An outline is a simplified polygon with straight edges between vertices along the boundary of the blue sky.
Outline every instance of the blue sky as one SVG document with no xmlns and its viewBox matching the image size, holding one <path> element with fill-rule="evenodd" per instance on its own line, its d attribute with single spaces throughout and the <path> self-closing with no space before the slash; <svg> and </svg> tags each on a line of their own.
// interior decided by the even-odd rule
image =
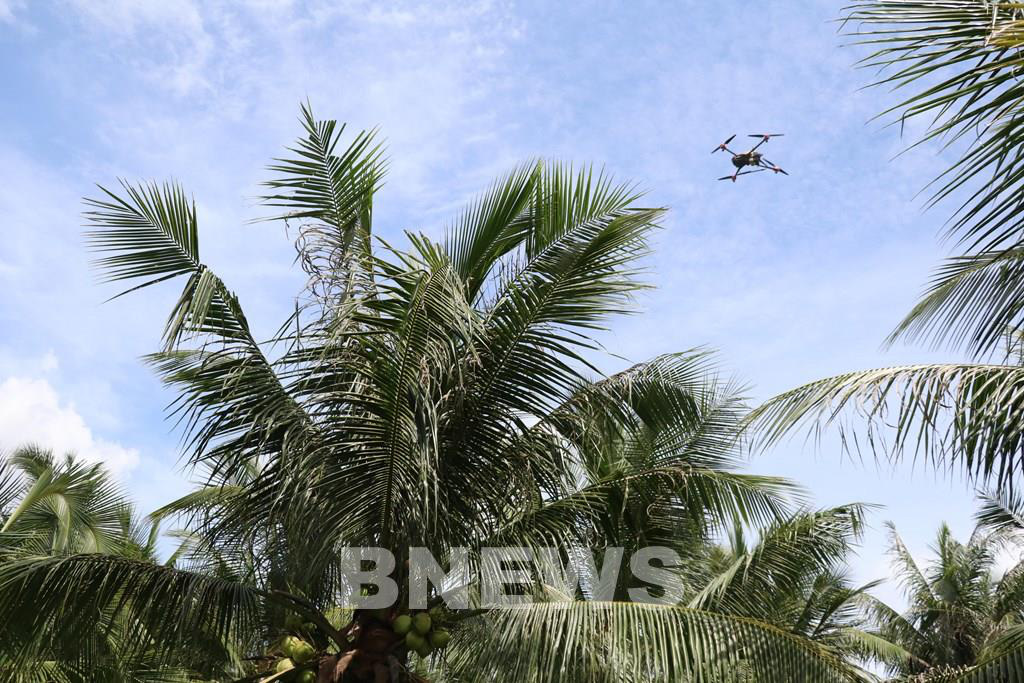
<svg viewBox="0 0 1024 683">
<path fill-rule="evenodd" d="M 851 66 L 862 53 L 839 45 L 834 2 L 463 2 L 416 4 L 367 2 L 245 3 L 0 0 L 0 214 L 5 222 L 0 253 L 0 449 L 30 438 L 110 463 L 146 511 L 184 491 L 184 479 L 175 472 L 178 438 L 162 411 L 172 397 L 137 359 L 156 347 L 175 286 L 102 305 L 115 290 L 96 285 L 81 240 L 80 198 L 117 179 L 179 179 L 198 201 L 204 259 L 238 292 L 251 320 L 268 334 L 286 314 L 301 284 L 288 240 L 278 226 L 249 224 L 267 161 L 298 134 L 298 103 L 308 97 L 319 115 L 346 121 L 355 129 L 380 126 L 392 167 L 377 204 L 376 233 L 394 240 L 407 227 L 436 235 L 459 207 L 498 173 L 525 159 L 543 157 L 594 163 L 649 190 L 648 202 L 672 207 L 650 263 L 656 289 L 642 298 L 643 315 L 618 321 L 604 343 L 625 360 L 606 363 L 609 370 L 661 353 L 705 345 L 718 349 L 723 367 L 749 383 L 755 400 L 828 374 L 883 365 L 957 359 L 957 354 L 907 347 L 882 351 L 879 344 L 914 301 L 943 252 L 936 238 L 946 214 L 942 208 L 925 212 L 915 193 L 945 165 L 933 148 L 893 158 L 916 132 L 866 122 L 892 100 L 884 90 L 859 90 L 872 76 Z M 970 532 L 973 501 L 968 485 L 918 470 L 845 464 L 832 446 L 806 449 L 799 439 L 756 457 L 752 470 L 793 477 L 813 491 L 819 506 L 861 500 L 881 504 L 855 570 L 863 580 L 888 575 L 882 521 L 893 519 L 916 554 L 923 555 L 939 521 L 945 518 L 962 538 Z M 762 175 L 734 184 L 714 181 L 729 170 L 727 158 L 708 154 L 727 135 L 766 129 L 788 134 L 769 144 L 770 157 L 792 173 L 789 177 Z"/>
</svg>

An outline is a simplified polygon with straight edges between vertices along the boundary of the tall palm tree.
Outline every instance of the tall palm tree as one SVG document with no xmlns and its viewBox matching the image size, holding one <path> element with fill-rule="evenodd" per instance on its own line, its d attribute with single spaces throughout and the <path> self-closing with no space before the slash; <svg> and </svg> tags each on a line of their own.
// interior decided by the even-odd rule
<svg viewBox="0 0 1024 683">
<path fill-rule="evenodd" d="M 599 347 L 592 334 L 613 314 L 630 312 L 647 238 L 664 210 L 639 206 L 639 194 L 599 172 L 537 161 L 502 177 L 450 225 L 439 242 L 411 232 L 404 251 L 371 236 L 373 199 L 386 165 L 370 132 L 341 147 L 342 128 L 303 109 L 304 136 L 276 163 L 265 201 L 293 231 L 308 285 L 273 339 L 258 341 L 234 292 L 201 260 L 195 206 L 176 184 L 124 186 L 89 202 L 90 240 L 109 279 L 130 282 L 132 291 L 180 277 L 186 283 L 165 327 L 164 348 L 147 359 L 178 394 L 175 410 L 185 430 L 189 462 L 210 473 L 210 485 L 172 510 L 188 513 L 192 555 L 215 554 L 217 562 L 170 566 L 91 555 L 45 558 L 28 554 L 0 565 L 0 619 L 32 607 L 37 628 L 12 658 L 29 662 L 47 642 L 74 642 L 75 631 L 99 614 L 133 619 L 147 627 L 134 645 L 174 663 L 212 638 L 242 656 L 205 663 L 220 679 L 352 681 L 423 680 L 423 670 L 475 680 L 620 680 L 631 677 L 666 680 L 773 680 L 778 670 L 805 681 L 857 680 L 862 674 L 828 646 L 755 619 L 681 605 L 564 598 L 496 611 L 473 600 L 475 609 L 444 611 L 435 592 L 431 616 L 451 632 L 426 644 L 400 635 L 399 619 L 410 607 L 405 588 L 411 547 L 423 547 L 447 566 L 458 548 L 468 548 L 471 569 L 481 570 L 480 547 L 556 548 L 569 559 L 581 548 L 673 542 L 674 534 L 740 522 L 766 523 L 784 516 L 792 489 L 785 481 L 732 471 L 740 441 L 738 398 L 701 352 L 666 356 L 602 378 L 592 364 Z M 378 546 L 393 552 L 400 600 L 392 610 L 348 610 L 342 548 Z M 536 579 L 531 589 L 542 594 L 549 586 Z"/>
<path fill-rule="evenodd" d="M 891 549 L 896 574 L 906 593 L 909 603 L 908 609 L 901 613 L 875 602 L 873 612 L 883 634 L 906 649 L 912 655 L 891 667 L 891 672 L 900 677 L 913 677 L 917 680 L 945 680 L 972 671 L 977 664 L 987 660 L 1004 646 L 1008 638 L 1017 638 L 1024 629 L 1024 583 L 1020 579 L 1024 564 L 1018 564 L 998 576 L 997 560 L 1002 538 L 979 527 L 966 544 L 958 542 L 944 523 L 938 532 L 932 549 L 935 561 L 923 569 L 915 560 L 895 530 L 891 528 Z"/>
</svg>

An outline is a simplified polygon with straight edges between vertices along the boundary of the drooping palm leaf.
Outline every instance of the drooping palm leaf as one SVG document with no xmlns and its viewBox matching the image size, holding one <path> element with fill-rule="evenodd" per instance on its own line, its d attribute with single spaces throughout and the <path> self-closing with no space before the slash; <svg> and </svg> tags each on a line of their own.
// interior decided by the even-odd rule
<svg viewBox="0 0 1024 683">
<path fill-rule="evenodd" d="M 44 556 L 5 553 L 0 568 L 0 592 L 3 596 L 3 639 L 0 656 L 13 674 L 33 670 L 33 663 L 57 658 L 86 672 L 96 670 L 99 676 L 108 666 L 147 669 L 175 677 L 178 665 L 197 671 L 232 665 L 232 644 L 246 643 L 253 632 L 260 594 L 237 583 L 155 565 L 151 561 L 104 555 Z"/>
<path fill-rule="evenodd" d="M 873 51 L 861 64 L 882 71 L 880 82 L 900 93 L 910 92 L 881 116 L 898 115 L 902 121 L 922 117 L 928 129 L 918 144 L 934 140 L 954 147 L 959 157 L 935 182 L 932 203 L 948 198 L 959 203 L 948 230 L 968 252 L 951 260 L 937 274 L 925 298 L 900 325 L 892 337 L 929 335 L 937 341 L 965 341 L 979 354 L 993 349 L 1007 324 L 1017 327 L 1022 321 L 1018 256 L 1024 237 L 1021 191 L 1024 174 L 1024 88 L 1019 79 L 1019 50 L 1023 43 L 1024 8 L 1018 3 L 997 3 L 984 0 L 866 0 L 853 3 L 844 12 L 845 26 L 852 37 Z"/>
<path fill-rule="evenodd" d="M 979 527 L 998 533 L 1004 533 L 1008 532 L 1018 534 L 1024 531 L 1024 500 L 1018 492 L 1005 491 L 1000 493 L 992 492 L 983 492 L 979 494 L 981 505 L 975 516 L 976 521 Z"/>
<path fill-rule="evenodd" d="M 1001 488 L 1012 484 L 1024 465 L 1024 422 L 1016 418 L 1024 408 L 1024 367 L 970 364 L 904 366 L 849 373 L 813 382 L 774 397 L 752 412 L 749 420 L 763 430 L 764 443 L 773 443 L 789 432 L 804 425 L 815 432 L 834 424 L 843 438 L 844 447 L 851 452 L 863 448 L 898 459 L 909 455 L 937 468 L 958 467 L 978 481 L 988 481 Z M 861 430 L 867 433 L 861 440 L 856 436 Z"/>
<path fill-rule="evenodd" d="M 215 462 L 232 472 L 242 469 L 255 454 L 279 448 L 282 441 L 309 428 L 309 420 L 303 409 L 287 391 L 261 347 L 252 334 L 236 296 L 200 261 L 196 209 L 177 185 L 135 187 L 123 182 L 124 197 L 105 190 L 107 199 L 85 200 L 90 209 L 85 215 L 93 228 L 86 234 L 92 249 L 111 254 L 96 261 L 113 281 L 146 279 L 127 291 L 137 290 L 181 275 L 190 275 L 165 328 L 165 350 L 149 358 L 168 383 L 181 389 L 182 395 L 175 404 L 196 459 Z M 199 350 L 178 349 L 184 339 L 207 341 Z"/>
</svg>

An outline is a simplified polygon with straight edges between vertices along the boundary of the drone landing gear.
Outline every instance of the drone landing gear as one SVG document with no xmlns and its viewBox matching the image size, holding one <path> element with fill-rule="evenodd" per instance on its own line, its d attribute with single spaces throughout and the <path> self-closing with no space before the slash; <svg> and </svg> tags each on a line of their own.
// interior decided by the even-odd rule
<svg viewBox="0 0 1024 683">
<path fill-rule="evenodd" d="M 780 167 L 771 162 L 765 158 L 762 158 L 761 165 L 764 169 L 773 171 L 775 173 L 781 173 L 788 176 L 789 174 L 784 170 Z"/>
<path fill-rule="evenodd" d="M 730 180 L 735 182 L 738 176 L 759 172 L 770 169 L 764 168 L 758 168 L 754 170 L 738 171 L 733 174 L 718 178 L 718 180 Z"/>
</svg>

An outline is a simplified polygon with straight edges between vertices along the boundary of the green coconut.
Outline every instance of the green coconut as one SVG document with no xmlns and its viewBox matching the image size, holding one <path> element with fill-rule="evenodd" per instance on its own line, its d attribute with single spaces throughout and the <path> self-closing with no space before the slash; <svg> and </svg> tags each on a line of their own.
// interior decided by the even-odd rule
<svg viewBox="0 0 1024 683">
<path fill-rule="evenodd" d="M 409 632 L 412 626 L 412 619 L 408 614 L 403 614 L 396 617 L 392 625 L 394 632 L 399 635 L 404 635 Z"/>
<path fill-rule="evenodd" d="M 445 617 L 445 612 L 443 608 L 439 605 L 432 608 L 428 612 L 433 621 L 433 622 L 437 623 L 443 621 Z"/>
<path fill-rule="evenodd" d="M 275 666 L 275 672 L 280 673 L 294 668 L 294 662 L 288 658 L 280 659 Z"/>
<path fill-rule="evenodd" d="M 289 613 L 285 619 L 285 627 L 291 631 L 297 631 L 302 628 L 302 617 L 293 613 Z"/>
<path fill-rule="evenodd" d="M 286 655 L 290 656 L 290 652 L 297 644 L 302 642 L 302 640 L 296 636 L 292 635 L 288 635 L 280 641 L 280 648 Z"/>
<path fill-rule="evenodd" d="M 405 645 L 411 650 L 417 650 L 421 647 L 427 644 L 426 638 L 414 631 L 409 631 L 405 637 Z"/>
<path fill-rule="evenodd" d="M 429 635 L 429 643 L 435 648 L 444 648 L 448 643 L 450 639 L 450 633 L 444 629 L 434 629 Z"/>
<path fill-rule="evenodd" d="M 316 652 L 311 645 L 302 639 L 295 636 L 288 636 L 281 642 L 281 649 L 286 656 L 297 661 L 306 661 Z"/>
<path fill-rule="evenodd" d="M 317 678 L 316 672 L 307 669 L 301 672 L 296 679 L 299 683 L 315 683 Z"/>
<path fill-rule="evenodd" d="M 293 648 L 290 657 L 300 664 L 308 662 L 316 653 L 315 649 L 310 644 L 302 641 Z"/>
<path fill-rule="evenodd" d="M 420 612 L 415 615 L 412 622 L 413 628 L 416 632 L 422 635 L 426 635 L 431 630 L 432 620 L 429 614 L 425 612 Z"/>
</svg>

